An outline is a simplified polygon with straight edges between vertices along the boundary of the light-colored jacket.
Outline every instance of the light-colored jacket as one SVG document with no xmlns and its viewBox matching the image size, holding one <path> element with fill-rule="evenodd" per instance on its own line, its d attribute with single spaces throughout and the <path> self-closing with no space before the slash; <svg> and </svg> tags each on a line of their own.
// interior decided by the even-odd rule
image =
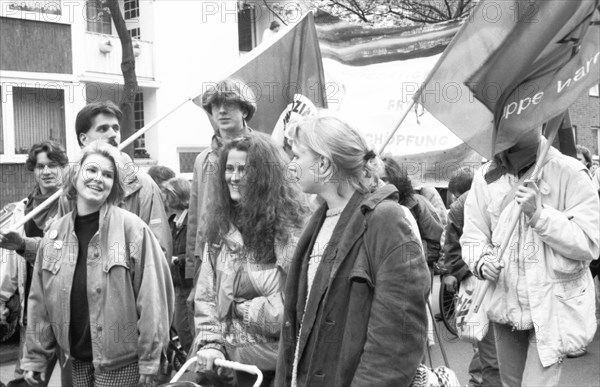
<svg viewBox="0 0 600 387">
<path fill-rule="evenodd" d="M 193 347 L 196 351 L 206 345 L 223 351 L 229 359 L 247 364 L 253 364 L 263 370 L 275 370 L 283 310 L 283 294 L 287 272 L 287 267 L 294 251 L 296 238 L 292 238 L 286 245 L 276 244 L 275 249 L 277 261 L 272 263 L 255 263 L 252 255 L 244 254 L 243 240 L 239 230 L 235 229 L 224 238 L 220 247 L 210 247 L 206 244 L 195 293 L 195 322 L 196 336 Z M 236 313 L 235 302 L 247 301 L 247 308 L 242 316 Z"/>
<path fill-rule="evenodd" d="M 193 177 L 189 203 L 187 235 L 186 244 L 186 263 L 185 278 L 194 278 L 199 264 L 199 259 L 201 262 L 204 243 L 204 228 L 206 221 L 203 217 L 206 213 L 209 192 L 214 180 L 218 177 L 218 157 L 215 150 L 209 148 L 200 153 L 196 158 L 193 171 Z"/>
<path fill-rule="evenodd" d="M 20 295 L 25 294 L 25 285 L 27 273 L 27 261 L 21 256 L 14 251 L 0 248 L 0 310 L 4 309 L 5 305 L 14 294 L 18 291 Z M 2 227 L 7 228 L 14 224 L 24 217 L 25 206 L 27 199 L 16 203 L 11 216 Z M 20 297 L 21 312 L 19 318 L 19 325 L 23 325 L 24 306 L 25 302 L 24 297 Z M 25 236 L 22 226 L 17 231 L 23 236 Z"/>
<path fill-rule="evenodd" d="M 504 267 L 496 284 L 490 287 L 491 297 L 487 306 L 489 320 L 503 324 L 509 324 L 518 329 L 530 329 L 520 324 L 529 323 L 535 330 L 539 356 L 544 367 L 562 360 L 565 354 L 585 346 L 593 339 L 596 328 L 595 314 L 594 287 L 588 265 L 590 261 L 598 256 L 600 233 L 598 196 L 583 165 L 575 159 L 563 155 L 552 147 L 548 154 L 549 159 L 542 169 L 538 184 L 541 195 L 542 209 L 536 223 L 531 226 L 529 218 L 522 214 L 508 247 L 509 252 L 503 256 Z M 502 203 L 518 180 L 514 175 L 506 174 L 488 185 L 484 178 L 489 162 L 476 172 L 472 187 L 465 204 L 465 224 L 461 243 L 463 258 L 473 272 L 477 269 L 483 255 L 491 244 L 499 245 L 507 231 L 508 225 L 519 209 L 514 199 L 502 210 Z"/>
<path fill-rule="evenodd" d="M 119 207 L 136 215 L 146 223 L 157 239 L 166 257 L 172 257 L 172 239 L 167 217 L 162 200 L 159 188 L 149 175 L 143 172 L 138 172 L 127 177 L 124 185 L 125 191 L 125 195 L 119 206 Z M 24 237 L 25 243 L 25 248 L 21 255 L 28 261 L 33 262 L 35 259 L 41 238 L 37 237 Z M 66 196 L 61 196 L 59 199 L 58 211 L 57 218 L 71 212 L 74 208 L 75 200 L 68 200 Z"/>
<path fill-rule="evenodd" d="M 156 238 L 145 223 L 129 212 L 112 205 L 104 205 L 100 210 L 99 228 L 88 244 L 87 275 L 87 295 L 89 306 L 93 361 L 95 369 L 102 371 L 116 369 L 137 361 L 141 375 L 158 373 L 161 354 L 167 348 L 174 301 L 174 291 L 167 262 Z M 48 229 L 41 241 L 34 268 L 32 284 L 28 301 L 28 327 L 22 369 L 42 372 L 56 345 L 60 346 L 66 358 L 70 357 L 69 331 L 71 312 L 70 298 L 75 268 L 78 256 L 78 242 L 74 230 L 75 210 L 54 222 Z"/>
</svg>

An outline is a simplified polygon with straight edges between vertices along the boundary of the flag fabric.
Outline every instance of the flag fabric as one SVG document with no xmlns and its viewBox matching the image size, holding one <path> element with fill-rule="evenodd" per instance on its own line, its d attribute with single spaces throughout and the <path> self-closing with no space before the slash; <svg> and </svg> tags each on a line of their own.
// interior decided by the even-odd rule
<svg viewBox="0 0 600 387">
<path fill-rule="evenodd" d="M 367 27 L 346 22 L 328 14 L 317 12 L 316 25 L 323 60 L 329 109 L 337 112 L 360 130 L 375 150 L 379 150 L 398 122 L 400 114 L 411 104 L 412 98 L 460 27 L 459 21 L 427 26 L 409 27 Z M 442 187 L 447 186 L 448 181 L 459 167 L 467 165 L 480 166 L 481 156 L 464 144 L 462 140 L 427 112 L 417 111 L 409 114 L 384 150 L 384 155 L 391 155 L 406 171 L 414 185 L 424 185 Z"/>
<path fill-rule="evenodd" d="M 424 107 L 473 148 L 487 158 L 513 146 L 523 132 L 534 129 L 566 110 L 580 94 L 600 81 L 600 38 L 598 0 L 565 0 L 547 1 L 537 0 L 487 1 L 483 0 L 476 8 L 446 50 L 416 97 Z"/>
<path fill-rule="evenodd" d="M 315 106 L 323 108 L 327 106 L 323 68 L 312 12 L 308 12 L 297 23 L 282 30 L 270 40 L 258 46 L 244 56 L 239 68 L 223 78 L 233 78 L 243 81 L 256 96 L 257 111 L 248 124 L 253 129 L 267 133 L 272 133 L 282 113 L 293 100 L 295 95 L 302 95 L 308 98 Z M 194 103 L 201 107 L 201 94 L 193 99 Z"/>
</svg>

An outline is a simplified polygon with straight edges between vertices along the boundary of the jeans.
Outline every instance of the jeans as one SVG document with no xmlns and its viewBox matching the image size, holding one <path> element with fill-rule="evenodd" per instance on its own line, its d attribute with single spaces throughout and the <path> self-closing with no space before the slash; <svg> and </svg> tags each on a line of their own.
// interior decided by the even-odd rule
<svg viewBox="0 0 600 387">
<path fill-rule="evenodd" d="M 477 344 L 479 357 L 481 366 L 482 386 L 487 387 L 498 387 L 502 385 L 501 383 L 500 374 L 496 349 L 496 337 L 493 324 L 490 324 L 488 332 L 484 338 Z"/>
<path fill-rule="evenodd" d="M 492 325 L 490 325 L 487 335 L 478 343 L 473 345 L 474 354 L 468 369 L 469 375 L 470 375 L 469 386 L 480 387 L 493 387 L 502 386 L 499 372 L 494 330 Z"/>
<path fill-rule="evenodd" d="M 554 386 L 558 385 L 562 368 L 562 362 L 556 363 L 548 367 L 543 367 L 538 354 L 536 334 L 533 329 L 522 331 L 513 331 L 511 326 L 503 324 L 493 323 L 496 336 L 496 347 L 502 384 L 504 387 L 525 386 Z"/>
</svg>

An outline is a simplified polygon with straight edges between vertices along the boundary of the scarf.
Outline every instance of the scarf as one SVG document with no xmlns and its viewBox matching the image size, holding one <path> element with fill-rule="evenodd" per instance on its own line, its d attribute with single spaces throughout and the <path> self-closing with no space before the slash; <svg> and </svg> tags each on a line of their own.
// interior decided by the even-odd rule
<svg viewBox="0 0 600 387">
<path fill-rule="evenodd" d="M 218 130 L 215 130 L 215 132 L 212 138 L 211 143 L 211 149 L 214 151 L 218 153 L 224 145 L 226 142 L 226 140 L 222 138 Z M 244 123 L 244 132 L 239 136 L 243 136 L 253 131 L 251 128 Z"/>
<path fill-rule="evenodd" d="M 59 200 L 55 200 L 55 201 L 42 211 L 35 216 L 32 219 L 36 226 L 41 230 L 45 230 L 48 220 L 54 217 L 58 213 L 58 208 Z M 26 215 L 32 211 L 36 208 L 43 202 L 51 196 L 55 192 L 51 192 L 46 194 L 42 194 L 40 188 L 36 185 L 33 191 L 29 196 L 27 202 L 24 212 Z"/>
<path fill-rule="evenodd" d="M 539 143 L 535 143 L 527 146 L 524 148 L 516 151 L 511 149 L 505 151 L 495 156 L 488 170 L 485 174 L 485 180 L 487 184 L 493 183 L 505 174 L 510 173 L 515 176 L 519 177 L 529 169 L 536 161 Z"/>
</svg>

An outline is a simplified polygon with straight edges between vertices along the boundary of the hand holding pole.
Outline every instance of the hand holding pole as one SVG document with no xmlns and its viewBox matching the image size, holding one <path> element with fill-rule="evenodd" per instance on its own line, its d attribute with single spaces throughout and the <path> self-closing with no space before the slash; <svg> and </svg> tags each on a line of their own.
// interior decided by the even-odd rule
<svg viewBox="0 0 600 387">
<path fill-rule="evenodd" d="M 537 182 L 541 167 L 544 163 L 548 152 L 553 142 L 557 132 L 563 120 L 564 114 L 561 114 L 548 122 L 547 140 L 544 144 L 537 158 L 532 175 L 530 179 Z M 512 235 L 517 225 L 523 211 L 519 208 L 519 210 L 509 225 L 508 231 L 501 243 L 498 253 L 498 258 L 501 262 L 503 256 L 506 251 Z M 473 304 L 474 312 L 477 313 L 486 294 L 491 284 L 490 280 L 486 280 L 477 295 Z"/>
</svg>

